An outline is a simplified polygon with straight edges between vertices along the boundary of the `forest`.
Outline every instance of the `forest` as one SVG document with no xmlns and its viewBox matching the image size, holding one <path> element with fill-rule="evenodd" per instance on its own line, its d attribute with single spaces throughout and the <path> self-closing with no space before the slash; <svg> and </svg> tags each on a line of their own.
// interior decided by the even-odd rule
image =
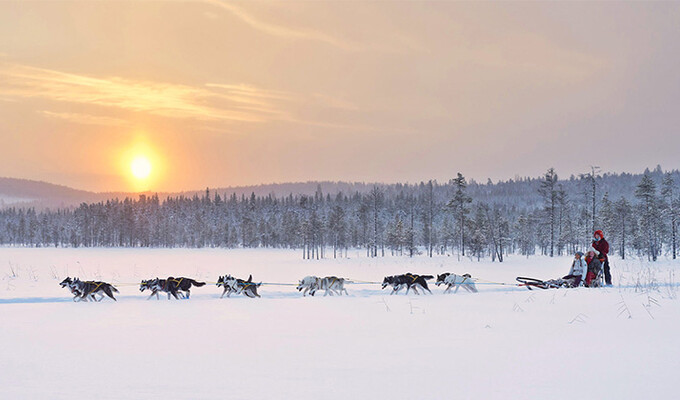
<svg viewBox="0 0 680 400">
<path fill-rule="evenodd" d="M 594 230 L 602 228 L 611 247 L 610 253 L 624 257 L 633 255 L 655 261 L 662 256 L 676 258 L 678 217 L 680 213 L 680 199 L 677 184 L 680 174 L 677 170 L 665 172 L 658 166 L 641 174 L 622 174 L 602 173 L 595 167 L 582 174 L 561 180 L 553 168 L 536 178 L 517 178 L 506 181 L 479 183 L 460 174 L 444 183 L 431 180 L 414 184 L 354 184 L 351 192 L 324 193 L 320 184 L 315 194 L 247 195 L 206 190 L 203 194 L 169 196 L 162 199 L 157 195 L 140 195 L 136 198 L 119 198 L 67 208 L 38 210 L 24 207 L 8 207 L 0 211 L 0 245 L 36 247 L 165 247 L 282 248 L 299 249 L 302 258 L 313 259 L 347 256 L 349 249 L 362 249 L 368 257 L 381 257 L 387 254 L 411 257 L 444 254 L 503 262 L 506 254 L 555 256 L 587 250 Z"/>
</svg>

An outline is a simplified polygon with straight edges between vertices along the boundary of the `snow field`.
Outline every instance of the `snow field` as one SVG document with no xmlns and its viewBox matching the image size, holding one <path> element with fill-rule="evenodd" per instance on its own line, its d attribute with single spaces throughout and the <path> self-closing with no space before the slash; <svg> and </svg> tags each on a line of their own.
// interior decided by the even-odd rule
<svg viewBox="0 0 680 400">
<path fill-rule="evenodd" d="M 297 252 L 280 250 L 40 249 L 1 248 L 0 253 L 0 399 L 62 399 L 95 395 L 102 399 L 261 399 L 284 398 L 308 399 L 519 398 L 672 398 L 676 392 L 673 380 L 680 363 L 677 341 L 680 311 L 671 260 L 651 265 L 645 262 L 614 260 L 614 279 L 622 288 L 531 291 L 510 286 L 479 285 L 480 293 L 442 294 L 443 288 L 432 287 L 433 296 L 390 296 L 377 285 L 347 285 L 350 296 L 302 298 L 293 286 L 262 286 L 260 300 L 238 297 L 219 299 L 222 290 L 212 285 L 193 289 L 189 301 L 150 300 L 134 286 L 119 286 L 118 302 L 73 303 L 70 294 L 57 283 L 67 275 L 127 284 L 158 276 L 184 276 L 214 282 L 218 275 L 228 273 L 245 278 L 252 272 L 255 281 L 293 283 L 307 275 L 335 275 L 357 280 L 381 281 L 383 276 L 411 271 L 415 273 L 468 272 L 487 281 L 513 283 L 515 276 L 522 275 L 548 279 L 565 275 L 571 258 L 511 257 L 503 264 L 450 257 L 385 258 L 368 259 L 360 252 L 350 252 L 351 259 L 303 261 Z M 645 290 L 633 289 L 638 280 Z"/>
</svg>

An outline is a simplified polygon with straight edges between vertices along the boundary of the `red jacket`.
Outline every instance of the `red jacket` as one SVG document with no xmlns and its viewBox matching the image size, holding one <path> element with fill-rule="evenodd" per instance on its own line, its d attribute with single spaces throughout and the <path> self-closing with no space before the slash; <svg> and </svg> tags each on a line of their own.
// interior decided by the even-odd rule
<svg viewBox="0 0 680 400">
<path fill-rule="evenodd" d="M 598 258 L 603 259 L 608 259 L 609 243 L 603 238 L 598 241 L 593 242 L 592 245 L 600 254 L 599 254 Z"/>
</svg>

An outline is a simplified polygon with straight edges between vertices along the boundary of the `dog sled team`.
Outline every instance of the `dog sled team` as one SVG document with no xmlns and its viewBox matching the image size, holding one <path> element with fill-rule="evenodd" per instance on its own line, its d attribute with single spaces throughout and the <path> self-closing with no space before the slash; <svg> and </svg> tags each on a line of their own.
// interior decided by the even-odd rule
<svg viewBox="0 0 680 400">
<path fill-rule="evenodd" d="M 586 253 L 576 252 L 569 273 L 562 278 L 545 281 L 533 278 L 517 277 L 520 286 L 525 286 L 529 289 L 536 288 L 546 289 L 553 288 L 563 288 L 611 286 L 611 277 L 608 257 L 609 245 L 600 229 L 594 233 L 592 244 Z M 189 299 L 191 287 L 202 287 L 207 283 L 184 277 L 162 279 L 158 278 L 141 281 L 140 291 L 150 290 L 149 300 L 153 297 L 159 298 L 160 293 L 165 293 L 169 299 Z M 101 301 L 107 296 L 116 302 L 113 293 L 119 292 L 112 284 L 99 281 L 82 281 L 78 278 L 69 277 L 60 282 L 61 287 L 68 288 L 73 295 L 73 301 Z M 324 296 L 348 294 L 344 284 L 353 283 L 346 279 L 333 276 L 322 277 L 307 276 L 300 280 L 296 288 L 303 296 L 313 296 L 319 291 L 324 291 Z M 397 294 L 404 288 L 407 295 L 411 290 L 416 294 L 432 293 L 426 281 L 434 279 L 434 276 L 408 273 L 383 278 L 382 289 L 391 287 L 390 295 Z M 258 289 L 262 284 L 253 282 L 251 274 L 246 281 L 227 274 L 218 278 L 216 285 L 223 288 L 221 297 L 241 294 L 250 298 L 259 298 Z M 438 274 L 434 285 L 445 286 L 444 293 L 457 293 L 460 288 L 472 293 L 478 293 L 474 280 L 470 274 L 459 275 L 451 273 Z M 377 284 L 379 282 L 364 282 Z"/>
<path fill-rule="evenodd" d="M 160 293 L 166 293 L 168 299 L 190 299 L 191 287 L 202 287 L 207 283 L 184 277 L 170 277 L 164 279 L 157 278 L 141 281 L 139 288 L 140 292 L 149 291 L 148 300 L 155 297 L 160 300 Z M 119 292 L 114 286 L 106 282 L 82 281 L 78 278 L 68 278 L 63 280 L 60 285 L 69 289 L 74 296 L 73 301 L 101 301 L 106 295 L 114 300 L 113 292 Z M 307 276 L 300 280 L 296 288 L 305 296 L 308 294 L 313 296 L 319 291 L 324 291 L 324 296 L 331 295 L 348 295 L 345 285 L 349 280 L 333 276 L 322 277 Z M 406 287 L 406 295 L 411 290 L 417 294 L 428 292 L 432 294 L 426 281 L 435 278 L 431 275 L 418 275 L 410 273 L 385 277 L 382 284 L 382 290 L 389 286 L 393 289 L 390 294 L 395 294 Z M 224 288 L 220 298 L 241 294 L 250 298 L 262 297 L 258 294 L 258 288 L 263 284 L 253 282 L 251 274 L 246 281 L 227 274 L 218 278 L 216 286 Z M 461 287 L 470 292 L 476 293 L 477 289 L 470 274 L 460 275 L 445 273 L 437 276 L 436 286 L 445 285 L 444 293 L 457 292 Z M 99 295 L 98 300 L 95 295 Z"/>
</svg>

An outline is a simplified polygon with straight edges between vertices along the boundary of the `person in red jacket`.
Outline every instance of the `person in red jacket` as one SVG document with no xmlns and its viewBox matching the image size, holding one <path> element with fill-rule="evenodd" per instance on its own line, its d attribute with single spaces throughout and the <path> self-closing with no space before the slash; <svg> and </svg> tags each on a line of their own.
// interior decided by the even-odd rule
<svg viewBox="0 0 680 400">
<path fill-rule="evenodd" d="M 610 286 L 612 285 L 611 280 L 610 268 L 608 260 L 609 244 L 605 239 L 602 230 L 596 230 L 593 235 L 593 240 L 592 247 L 595 251 L 599 259 L 603 266 L 604 270 L 605 281 L 606 285 Z"/>
</svg>

